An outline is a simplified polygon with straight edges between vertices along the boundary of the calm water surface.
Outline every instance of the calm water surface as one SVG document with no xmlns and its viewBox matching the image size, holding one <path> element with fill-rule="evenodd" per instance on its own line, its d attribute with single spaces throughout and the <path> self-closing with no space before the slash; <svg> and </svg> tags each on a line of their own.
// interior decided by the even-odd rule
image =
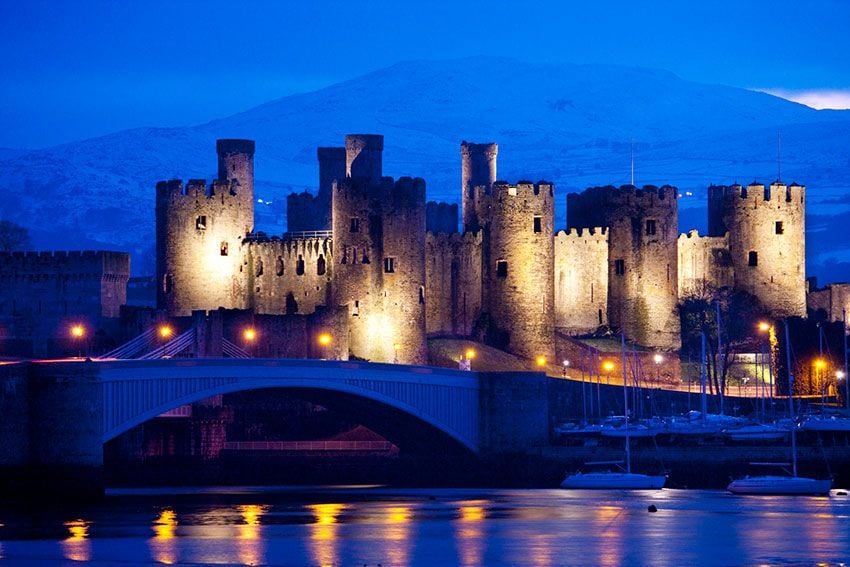
<svg viewBox="0 0 850 567">
<path fill-rule="evenodd" d="M 587 492 L 559 490 L 411 490 L 368 487 L 273 488 L 240 488 L 113 491 L 98 507 L 55 510 L 0 509 L 0 564 L 72 564 L 83 561 L 104 565 L 203 564 L 376 566 L 435 565 L 841 565 L 850 560 L 850 498 L 839 494 L 831 497 L 739 497 L 716 491 Z M 646 511 L 651 503 L 658 508 L 657 514 Z"/>
</svg>

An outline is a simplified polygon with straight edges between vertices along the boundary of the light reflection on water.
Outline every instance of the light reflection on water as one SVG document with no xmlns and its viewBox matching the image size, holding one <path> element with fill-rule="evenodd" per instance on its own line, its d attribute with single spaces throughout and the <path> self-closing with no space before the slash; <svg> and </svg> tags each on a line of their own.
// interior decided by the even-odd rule
<svg viewBox="0 0 850 567">
<path fill-rule="evenodd" d="M 97 561 L 107 564 L 277 564 L 321 566 L 379 564 L 386 566 L 450 564 L 463 565 L 678 565 L 691 564 L 720 565 L 796 563 L 836 565 L 850 556 L 850 499 L 844 495 L 830 498 L 737 497 L 716 491 L 583 492 L 558 490 L 410 490 L 333 488 L 306 491 L 198 494 L 168 493 L 111 497 L 102 505 L 58 518 L 48 511 L 26 515 L 0 509 L 0 559 L 24 562 Z M 656 504 L 658 512 L 648 513 L 647 505 Z"/>
</svg>

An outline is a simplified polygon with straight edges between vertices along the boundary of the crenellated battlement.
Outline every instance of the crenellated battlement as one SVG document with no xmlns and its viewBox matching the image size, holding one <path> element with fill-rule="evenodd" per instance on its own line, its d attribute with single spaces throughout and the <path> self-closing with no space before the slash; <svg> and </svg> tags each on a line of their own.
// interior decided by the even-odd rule
<svg viewBox="0 0 850 567">
<path fill-rule="evenodd" d="M 190 179 L 184 184 L 183 180 L 177 179 L 158 181 L 156 187 L 157 200 L 172 203 L 203 198 L 211 199 L 215 197 L 225 198 L 239 195 L 240 184 L 236 179 L 232 180 L 218 179 L 208 185 L 206 179 Z"/>
<path fill-rule="evenodd" d="M 796 207 L 804 205 L 805 186 L 794 183 L 787 185 L 778 181 L 767 185 L 755 181 L 746 186 L 735 184 L 729 186 L 719 185 L 713 185 L 709 187 L 709 201 L 729 200 L 731 205 L 736 206 L 740 203 L 746 206 L 751 206 L 766 202 L 780 205 L 784 202 Z"/>
<path fill-rule="evenodd" d="M 306 258 L 317 257 L 321 254 L 328 258 L 331 254 L 332 246 L 332 238 L 328 237 L 323 238 L 313 237 L 285 237 L 258 238 L 255 234 L 243 240 L 243 246 L 251 253 L 255 255 L 259 253 L 273 253 L 289 258 L 296 259 L 300 255 Z"/>
<path fill-rule="evenodd" d="M 579 227 L 577 228 L 571 228 L 567 230 L 561 230 L 556 233 L 555 237 L 562 240 L 571 239 L 577 239 L 603 241 L 607 242 L 608 238 L 608 227 Z"/>
<path fill-rule="evenodd" d="M 41 277 L 59 276 L 98 277 L 105 275 L 115 275 L 129 277 L 130 269 L 130 258 L 128 253 L 112 251 L 29 251 L 24 252 L 0 253 L 0 274 L 4 277 L 23 277 L 28 278 L 34 275 Z"/>
<path fill-rule="evenodd" d="M 431 247 L 435 248 L 461 246 L 481 246 L 483 239 L 483 231 L 459 233 L 458 232 L 450 233 L 441 232 L 435 233 L 430 231 L 426 233 L 426 244 Z"/>
</svg>

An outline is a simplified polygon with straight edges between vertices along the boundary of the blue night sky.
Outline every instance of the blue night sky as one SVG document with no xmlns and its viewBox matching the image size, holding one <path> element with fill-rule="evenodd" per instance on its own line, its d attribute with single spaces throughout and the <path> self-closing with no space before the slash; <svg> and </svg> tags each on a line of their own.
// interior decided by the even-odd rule
<svg viewBox="0 0 850 567">
<path fill-rule="evenodd" d="M 482 54 L 502 55 L 537 62 L 610 63 L 667 69 L 689 80 L 771 90 L 815 106 L 850 108 L 850 3 L 838 0 L 787 1 L 641 2 L 584 2 L 545 1 L 526 4 L 495 0 L 484 2 L 246 2 L 210 0 L 206 2 L 152 1 L 141 2 L 6 0 L 0 6 L 0 73 L 4 85 L 0 92 L 0 147 L 37 148 L 142 125 L 175 126 L 192 124 L 231 114 L 284 95 L 311 90 L 407 59 L 440 59 Z"/>
</svg>

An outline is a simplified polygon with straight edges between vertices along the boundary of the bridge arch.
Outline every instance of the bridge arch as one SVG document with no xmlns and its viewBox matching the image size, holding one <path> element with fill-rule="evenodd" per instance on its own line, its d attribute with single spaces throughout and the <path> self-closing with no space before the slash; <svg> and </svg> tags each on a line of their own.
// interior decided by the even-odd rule
<svg viewBox="0 0 850 567">
<path fill-rule="evenodd" d="M 103 420 L 102 439 L 104 443 L 136 426 L 178 406 L 202 400 L 215 395 L 269 388 L 316 392 L 326 396 L 350 396 L 402 414 L 427 425 L 476 454 L 480 450 L 479 427 L 479 380 L 476 373 L 424 367 L 354 362 L 302 360 L 277 360 L 187 359 L 155 361 L 112 361 L 100 363 L 100 379 L 103 385 Z"/>
</svg>

